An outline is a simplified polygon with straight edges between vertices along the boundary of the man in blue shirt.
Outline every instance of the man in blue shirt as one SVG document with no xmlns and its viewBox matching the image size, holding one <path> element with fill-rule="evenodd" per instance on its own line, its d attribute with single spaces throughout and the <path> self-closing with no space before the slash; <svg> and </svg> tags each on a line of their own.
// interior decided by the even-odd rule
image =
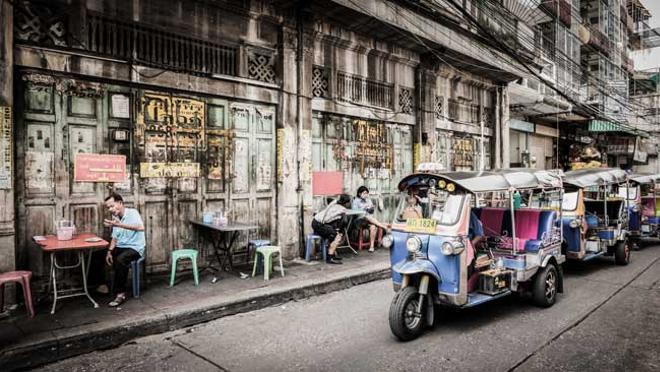
<svg viewBox="0 0 660 372">
<path fill-rule="evenodd" d="M 115 298 L 108 306 L 115 307 L 121 305 L 126 299 L 126 283 L 131 262 L 138 259 L 144 255 L 145 243 L 144 225 L 141 217 L 139 213 L 136 209 L 128 208 L 124 206 L 123 198 L 117 193 L 113 193 L 104 200 L 106 206 L 113 216 L 113 219 L 104 219 L 104 226 L 112 228 L 112 238 L 106 258 L 106 263 L 112 266 L 115 272 L 114 283 Z"/>
</svg>

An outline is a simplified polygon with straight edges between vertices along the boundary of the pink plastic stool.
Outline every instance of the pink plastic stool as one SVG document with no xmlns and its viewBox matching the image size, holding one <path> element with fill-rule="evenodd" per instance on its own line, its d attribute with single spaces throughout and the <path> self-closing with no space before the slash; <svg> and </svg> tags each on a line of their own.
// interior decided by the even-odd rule
<svg viewBox="0 0 660 372">
<path fill-rule="evenodd" d="M 26 306 L 29 312 L 30 317 L 34 317 L 35 313 L 34 311 L 31 293 L 30 284 L 30 280 L 33 272 L 27 271 L 13 271 L 0 274 L 0 311 L 3 311 L 4 307 L 4 286 L 6 283 L 15 282 L 22 284 Z"/>
</svg>

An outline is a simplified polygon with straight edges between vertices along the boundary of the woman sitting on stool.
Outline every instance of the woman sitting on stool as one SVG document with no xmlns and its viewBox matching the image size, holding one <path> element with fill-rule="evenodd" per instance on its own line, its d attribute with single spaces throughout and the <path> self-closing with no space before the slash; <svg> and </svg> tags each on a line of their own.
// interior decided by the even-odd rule
<svg viewBox="0 0 660 372">
<path fill-rule="evenodd" d="M 345 217 L 351 202 L 350 196 L 346 194 L 342 194 L 339 199 L 332 202 L 325 208 L 316 214 L 312 221 L 312 228 L 315 234 L 330 241 L 326 262 L 333 264 L 341 264 L 341 258 L 337 256 L 335 252 L 343 237 L 342 233 L 345 222 Z"/>
<path fill-rule="evenodd" d="M 369 197 L 369 192 L 368 188 L 364 186 L 360 186 L 357 191 L 357 197 L 353 200 L 352 209 L 357 210 L 362 210 L 366 212 L 365 216 L 360 218 L 355 222 L 360 230 L 368 225 L 369 229 L 370 247 L 368 252 L 374 252 L 374 246 L 377 232 L 379 227 L 380 228 L 386 231 L 390 228 L 386 225 L 381 223 L 372 216 L 375 211 L 373 203 Z M 361 236 L 359 238 L 361 241 Z"/>
</svg>

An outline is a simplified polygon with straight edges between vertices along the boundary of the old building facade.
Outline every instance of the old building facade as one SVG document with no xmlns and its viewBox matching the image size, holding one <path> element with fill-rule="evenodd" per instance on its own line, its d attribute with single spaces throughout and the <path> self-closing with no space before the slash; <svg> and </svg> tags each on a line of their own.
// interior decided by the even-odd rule
<svg viewBox="0 0 660 372">
<path fill-rule="evenodd" d="M 474 30 L 456 26 L 454 10 L 439 14 L 399 1 L 191 1 L 140 0 L 124 1 L 76 0 L 48 1 L 2 1 L 0 55 L 3 79 L 0 85 L 0 105 L 3 110 L 2 172 L 0 178 L 0 270 L 29 269 L 44 284 L 49 263 L 31 237 L 52 233 L 58 219 L 73 220 L 79 230 L 104 235 L 102 198 L 112 189 L 123 194 L 129 206 L 139 209 L 146 223 L 148 272 L 167 270 L 171 251 L 194 242 L 190 220 L 209 210 L 225 210 L 233 221 L 258 223 L 260 229 L 250 236 L 268 237 L 282 246 L 288 258 L 297 256 L 304 232 L 308 230 L 317 204 L 311 188 L 315 171 L 342 170 L 345 192 L 353 194 L 359 185 L 367 185 L 381 201 L 380 215 L 389 218 L 398 180 L 423 161 L 435 161 L 454 171 L 486 169 L 507 164 L 508 118 L 508 83 L 519 77 L 503 55 L 478 41 Z M 82 153 L 125 155 L 129 177 L 121 183 L 83 183 L 74 181 L 75 157 Z"/>
</svg>

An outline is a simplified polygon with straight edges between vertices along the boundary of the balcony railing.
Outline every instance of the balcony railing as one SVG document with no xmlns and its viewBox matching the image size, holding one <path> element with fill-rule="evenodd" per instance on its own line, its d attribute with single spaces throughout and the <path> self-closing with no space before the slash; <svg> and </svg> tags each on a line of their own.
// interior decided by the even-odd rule
<svg viewBox="0 0 660 372">
<path fill-rule="evenodd" d="M 237 64 L 238 48 L 196 39 L 167 32 L 132 22 L 124 22 L 103 17 L 98 15 L 90 14 L 88 18 L 87 41 L 86 49 L 91 52 L 133 61 L 149 66 L 193 73 L 208 74 L 237 75 Z"/>
<path fill-rule="evenodd" d="M 558 17 L 559 20 L 565 25 L 570 27 L 572 19 L 571 15 L 572 9 L 570 2 L 566 0 L 544 0 L 540 5 L 541 8 L 544 9 L 551 14 Z"/>
<path fill-rule="evenodd" d="M 382 82 L 371 80 L 364 77 L 341 72 L 337 72 L 337 86 L 338 100 L 352 103 L 360 105 L 372 106 L 391 109 L 393 107 L 394 85 Z"/>
<path fill-rule="evenodd" d="M 589 43 L 590 44 L 595 47 L 599 50 L 604 54 L 608 56 L 610 55 L 611 49 L 610 41 L 605 34 L 602 33 L 597 27 L 593 25 L 589 25 L 588 28 L 590 32 L 590 36 Z"/>
<path fill-rule="evenodd" d="M 481 119 L 480 106 L 477 104 L 463 103 L 458 100 L 454 99 L 448 99 L 448 116 L 450 120 L 460 122 L 476 124 L 480 124 Z"/>
</svg>

